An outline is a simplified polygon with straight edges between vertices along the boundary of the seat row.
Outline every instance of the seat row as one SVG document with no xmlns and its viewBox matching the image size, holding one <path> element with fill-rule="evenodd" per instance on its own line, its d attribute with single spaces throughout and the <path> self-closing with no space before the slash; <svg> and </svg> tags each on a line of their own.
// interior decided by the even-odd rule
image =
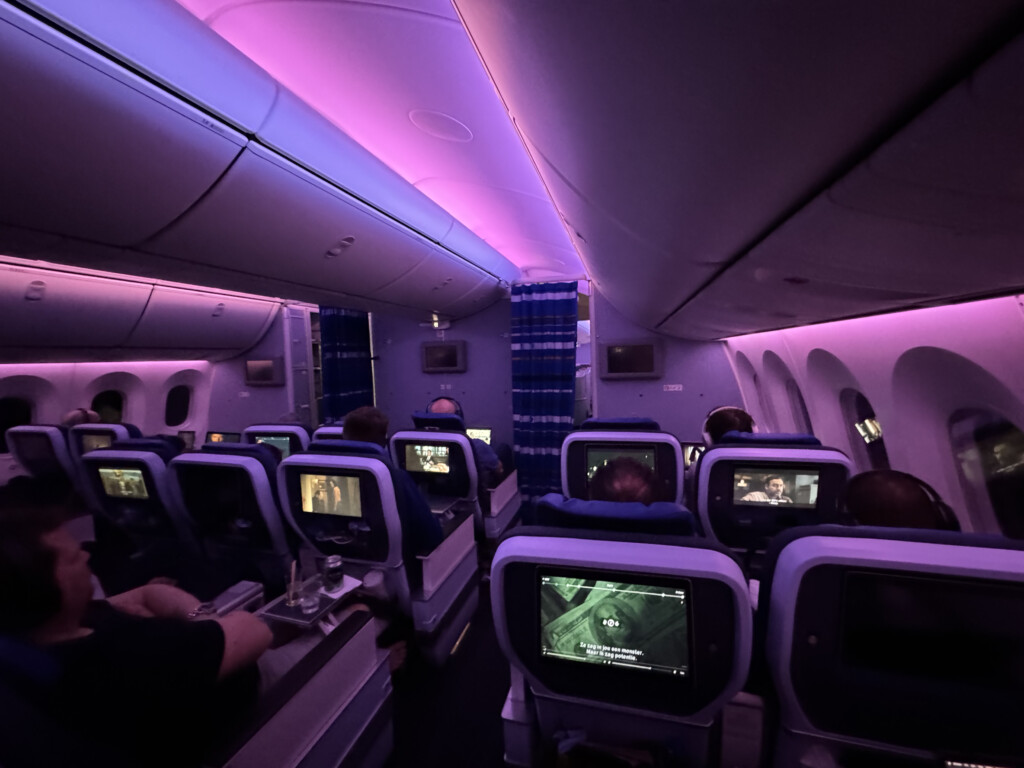
<svg viewBox="0 0 1024 768">
<path fill-rule="evenodd" d="M 498 639 L 513 672 L 503 711 L 506 762 L 521 766 L 546 764 L 556 751 L 597 761 L 596 753 L 646 755 L 660 765 L 710 765 L 722 747 L 722 719 L 726 705 L 746 686 L 751 667 L 767 669 L 763 764 L 781 767 L 883 765 L 1017 765 L 1024 752 L 1024 733 L 1006 726 L 1006 713 L 1018 711 L 1024 676 L 1024 545 L 1003 538 L 936 531 L 813 526 L 794 529 L 774 538 L 767 555 L 760 610 L 753 612 L 740 564 L 729 549 L 710 540 L 522 527 L 499 545 L 491 570 L 491 597 Z"/>
<path fill-rule="evenodd" d="M 104 531 L 129 539 L 132 551 L 126 561 L 141 580 L 173 567 L 185 578 L 202 572 L 210 583 L 190 583 L 195 592 L 213 594 L 241 578 L 261 582 L 270 596 L 282 593 L 292 561 L 335 554 L 342 556 L 347 573 L 377 588 L 402 614 L 411 617 L 426 657 L 441 661 L 476 607 L 478 568 L 475 533 L 481 514 L 476 492 L 473 456 L 465 434 L 410 432 L 396 435 L 391 446 L 398 459 L 376 444 L 327 439 L 310 441 L 302 429 L 277 425 L 256 425 L 242 433 L 249 443 L 210 442 L 195 452 L 178 453 L 163 440 L 147 438 L 111 439 L 110 444 L 80 454 L 82 486 L 96 510 L 98 550 L 110 551 L 100 539 Z M 415 535 L 403 506 L 405 489 L 399 471 L 407 453 L 424 454 L 426 445 L 445 461 L 448 472 L 429 471 L 444 481 L 439 487 L 453 495 L 436 512 L 444 540 L 419 556 L 403 544 Z M 82 447 L 97 436 L 119 437 L 122 426 L 89 424 L 71 428 L 71 443 Z M 56 430 L 50 427 L 20 427 L 8 433 L 15 450 Z"/>
</svg>

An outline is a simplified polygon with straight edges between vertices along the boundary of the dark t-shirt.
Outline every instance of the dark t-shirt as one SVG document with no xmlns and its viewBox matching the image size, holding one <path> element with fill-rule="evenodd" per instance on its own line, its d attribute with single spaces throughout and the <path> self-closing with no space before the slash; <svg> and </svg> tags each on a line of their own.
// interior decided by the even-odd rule
<svg viewBox="0 0 1024 768">
<path fill-rule="evenodd" d="M 49 647 L 62 664 L 63 673 L 46 706 L 60 724 L 91 742 L 109 745 L 147 765 L 185 766 L 196 762 L 213 734 L 231 727 L 255 700 L 258 678 L 255 668 L 218 684 L 217 676 L 224 651 L 224 634 L 217 622 L 137 617 L 118 611 L 105 602 L 92 603 L 84 623 L 95 631 L 88 636 Z"/>
</svg>

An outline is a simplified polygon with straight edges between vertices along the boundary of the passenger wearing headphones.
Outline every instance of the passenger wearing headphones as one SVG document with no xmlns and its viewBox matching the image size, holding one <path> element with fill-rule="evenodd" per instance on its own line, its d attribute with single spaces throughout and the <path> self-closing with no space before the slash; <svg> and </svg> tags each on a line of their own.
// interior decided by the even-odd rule
<svg viewBox="0 0 1024 768">
<path fill-rule="evenodd" d="M 417 555 L 425 555 L 432 551 L 444 538 L 441 526 L 420 493 L 410 475 L 405 470 L 393 469 L 392 476 L 395 480 L 396 501 L 402 526 L 403 559 L 411 563 Z M 344 419 L 343 439 L 377 444 L 386 450 L 389 419 L 383 411 L 371 406 L 363 406 L 347 414 Z"/>
<path fill-rule="evenodd" d="M 494 488 L 499 484 L 503 476 L 503 465 L 494 450 L 484 441 L 474 438 L 469 438 L 482 488 Z M 451 398 L 441 397 L 432 401 L 427 408 L 427 413 L 444 414 L 454 414 L 464 419 L 462 409 L 458 402 Z"/>
<path fill-rule="evenodd" d="M 705 420 L 703 431 L 705 444 L 709 446 L 718 443 L 727 432 L 733 431 L 749 433 L 754 432 L 755 424 L 753 418 L 741 408 L 733 406 L 724 406 L 716 408 L 709 412 Z"/>
<path fill-rule="evenodd" d="M 889 469 L 867 471 L 849 479 L 840 502 L 840 508 L 855 524 L 871 526 L 932 529 L 956 531 L 962 530 L 954 512 L 931 486 L 911 474 Z"/>
</svg>

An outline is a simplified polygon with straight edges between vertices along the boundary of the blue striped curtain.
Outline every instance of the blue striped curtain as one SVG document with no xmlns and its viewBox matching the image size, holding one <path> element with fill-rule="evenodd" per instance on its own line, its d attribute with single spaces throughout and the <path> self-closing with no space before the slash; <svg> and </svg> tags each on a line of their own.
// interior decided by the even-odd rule
<svg viewBox="0 0 1024 768">
<path fill-rule="evenodd" d="M 563 440 L 572 428 L 574 406 L 577 316 L 577 282 L 513 285 L 511 339 L 512 357 L 514 438 L 520 489 L 525 501 L 531 503 L 544 494 L 560 490 L 560 453 Z"/>
<path fill-rule="evenodd" d="M 373 404 L 373 384 L 368 313 L 358 311 L 322 306 L 320 310 L 322 383 L 323 391 L 321 417 L 323 424 L 331 424 L 341 420 L 348 413 L 358 407 Z"/>
</svg>

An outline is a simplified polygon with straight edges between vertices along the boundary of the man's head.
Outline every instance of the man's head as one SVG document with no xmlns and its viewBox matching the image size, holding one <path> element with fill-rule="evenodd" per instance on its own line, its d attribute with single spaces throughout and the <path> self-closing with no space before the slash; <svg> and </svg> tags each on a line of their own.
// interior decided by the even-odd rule
<svg viewBox="0 0 1024 768">
<path fill-rule="evenodd" d="M 590 483 L 591 500 L 625 502 L 638 502 L 649 504 L 656 500 L 657 479 L 653 471 L 646 465 L 632 458 L 626 457 L 618 457 L 610 460 L 596 471 Z"/>
<path fill-rule="evenodd" d="M 843 494 L 842 505 L 847 513 L 859 525 L 934 529 L 960 531 L 955 515 L 932 488 L 913 475 L 893 470 L 873 470 L 856 475 L 849 480 Z"/>
<path fill-rule="evenodd" d="M 378 408 L 370 406 L 364 406 L 354 410 L 344 417 L 343 439 L 374 443 L 386 447 L 389 420 L 386 414 Z"/>
<path fill-rule="evenodd" d="M 776 475 L 768 475 L 764 481 L 764 489 L 766 494 L 772 499 L 779 499 L 785 494 L 786 488 L 784 479 L 780 476 Z"/>
<path fill-rule="evenodd" d="M 729 406 L 713 409 L 706 419 L 704 427 L 704 432 L 711 444 L 718 443 L 727 432 L 734 431 L 750 433 L 754 431 L 754 420 L 745 410 Z"/>
<path fill-rule="evenodd" d="M 92 595 L 91 573 L 88 567 L 88 556 L 63 525 L 67 515 L 69 495 L 66 487 L 32 478 L 18 477 L 0 489 L 0 585 L 0 631 L 16 635 L 29 635 L 60 615 L 77 620 L 84 611 Z"/>
<path fill-rule="evenodd" d="M 436 399 L 429 404 L 427 409 L 428 413 L 443 414 L 453 414 L 462 417 L 462 410 L 458 402 L 450 398 L 441 397 Z"/>
</svg>

